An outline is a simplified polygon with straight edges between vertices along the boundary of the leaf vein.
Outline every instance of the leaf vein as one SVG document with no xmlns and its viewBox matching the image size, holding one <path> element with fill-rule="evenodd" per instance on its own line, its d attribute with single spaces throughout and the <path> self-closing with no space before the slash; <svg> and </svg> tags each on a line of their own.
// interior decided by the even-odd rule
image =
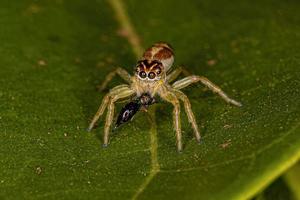
<svg viewBox="0 0 300 200">
<path fill-rule="evenodd" d="M 114 11 L 116 16 L 117 20 L 121 26 L 122 29 L 127 33 L 126 36 L 128 41 L 132 47 L 135 54 L 138 59 L 141 56 L 143 51 L 143 47 L 141 46 L 139 37 L 134 28 L 130 20 L 122 1 L 120 0 L 109 0 L 108 2 Z M 153 110 L 152 108 L 148 113 L 149 120 L 151 125 L 150 134 L 150 141 L 151 163 L 151 167 L 149 175 L 148 175 L 142 183 L 134 194 L 132 198 L 132 199 L 136 199 L 140 196 L 160 170 L 160 166 L 158 160 L 157 150 L 158 146 L 157 141 L 157 128 L 155 118 L 155 106 L 153 106 Z"/>
</svg>

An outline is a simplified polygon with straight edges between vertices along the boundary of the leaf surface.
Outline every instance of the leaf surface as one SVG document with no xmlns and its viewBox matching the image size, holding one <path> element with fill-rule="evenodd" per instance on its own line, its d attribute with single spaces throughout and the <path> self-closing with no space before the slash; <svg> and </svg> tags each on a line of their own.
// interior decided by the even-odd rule
<svg viewBox="0 0 300 200">
<path fill-rule="evenodd" d="M 300 85 L 299 32 L 299 3 L 295 1 L 284 2 L 276 1 L 271 3 L 267 1 L 246 2 L 238 1 L 228 3 L 222 0 L 202 2 L 193 0 L 183 1 L 146 1 L 126 0 L 126 11 L 145 48 L 157 41 L 167 41 L 175 48 L 175 66 L 184 65 L 190 73 L 206 76 L 217 84 L 232 97 L 242 102 L 244 106 L 239 108 L 228 105 L 215 95 L 198 84 L 183 90 L 189 97 L 203 137 L 201 146 L 194 141 L 192 130 L 183 111 L 182 118 L 184 149 L 182 154 L 176 153 L 175 138 L 172 126 L 172 107 L 165 102 L 155 106 L 156 114 L 154 125 L 146 113 L 138 113 L 132 122 L 112 133 L 110 147 L 102 150 L 103 118 L 93 133 L 86 133 L 85 128 L 97 109 L 104 94 L 96 91 L 96 87 L 115 66 L 122 66 L 131 73 L 136 61 L 131 47 L 124 37 L 126 33 L 114 17 L 114 11 L 108 3 L 103 1 L 44 1 L 3 2 L 1 6 L 0 55 L 0 127 L 1 133 L 0 164 L 0 183 L 1 197 L 7 199 L 29 198 L 34 199 L 56 198 L 75 199 L 130 199 L 134 197 L 141 199 L 242 199 L 251 197 L 268 184 L 299 159 L 300 155 L 299 121 L 300 117 Z M 150 137 L 153 133 L 158 135 L 157 155 L 153 155 Z M 153 175 L 153 159 L 157 159 L 158 171 Z M 109 86 L 119 85 L 123 80 L 115 78 Z M 118 103 L 118 110 L 123 105 Z"/>
</svg>

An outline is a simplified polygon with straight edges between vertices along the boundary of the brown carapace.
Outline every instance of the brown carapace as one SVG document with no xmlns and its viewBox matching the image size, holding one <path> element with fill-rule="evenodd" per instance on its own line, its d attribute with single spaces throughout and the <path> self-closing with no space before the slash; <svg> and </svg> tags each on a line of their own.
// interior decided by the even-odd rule
<svg viewBox="0 0 300 200">
<path fill-rule="evenodd" d="M 173 105 L 173 123 L 176 135 L 177 150 L 182 152 L 182 136 L 180 114 L 180 101 L 183 102 L 185 111 L 194 131 L 195 138 L 197 142 L 200 142 L 200 132 L 194 115 L 192 111 L 190 102 L 188 97 L 180 90 L 196 82 L 200 82 L 219 95 L 227 102 L 237 106 L 241 106 L 241 104 L 233 99 L 229 98 L 219 87 L 204 77 L 195 75 L 188 76 L 180 80 L 176 81 L 174 80 L 184 71 L 181 67 L 171 70 L 174 60 L 173 49 L 167 43 L 159 42 L 153 45 L 145 51 L 142 58 L 138 62 L 136 66 L 134 75 L 132 77 L 126 70 L 119 68 L 108 74 L 101 86 L 100 89 L 105 89 L 110 80 L 117 74 L 124 79 L 128 83 L 114 87 L 105 95 L 99 108 L 88 128 L 89 132 L 93 128 L 95 124 L 107 108 L 106 120 L 104 130 L 103 146 L 108 146 L 110 130 L 114 118 L 115 106 L 115 102 L 121 99 L 128 98 L 138 98 L 146 94 L 154 98 L 157 96 Z"/>
<path fill-rule="evenodd" d="M 145 60 L 154 61 L 158 61 L 162 63 L 165 71 L 168 71 L 172 65 L 174 61 L 174 56 L 172 47 L 168 44 L 163 42 L 158 42 L 160 43 L 155 43 L 154 45 L 147 49 L 143 55 L 143 59 Z"/>
</svg>

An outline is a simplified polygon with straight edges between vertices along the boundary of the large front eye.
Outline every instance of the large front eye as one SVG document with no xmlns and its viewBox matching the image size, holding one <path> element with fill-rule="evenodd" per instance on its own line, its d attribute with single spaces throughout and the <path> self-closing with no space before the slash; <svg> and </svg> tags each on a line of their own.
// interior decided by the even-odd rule
<svg viewBox="0 0 300 200">
<path fill-rule="evenodd" d="M 148 75 L 148 76 L 150 79 L 154 79 L 156 75 L 155 74 L 154 72 L 150 72 Z"/>
<path fill-rule="evenodd" d="M 146 78 L 146 73 L 143 71 L 142 70 L 139 74 L 140 77 L 142 78 Z"/>
</svg>

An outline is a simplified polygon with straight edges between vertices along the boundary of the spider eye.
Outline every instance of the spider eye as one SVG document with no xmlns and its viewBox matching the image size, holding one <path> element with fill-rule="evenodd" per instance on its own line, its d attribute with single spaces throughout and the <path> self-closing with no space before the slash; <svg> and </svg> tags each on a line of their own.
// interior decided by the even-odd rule
<svg viewBox="0 0 300 200">
<path fill-rule="evenodd" d="M 142 78 L 146 78 L 146 73 L 143 71 L 142 70 L 139 74 L 140 77 Z"/>
<path fill-rule="evenodd" d="M 148 76 L 150 79 L 154 79 L 156 75 L 155 74 L 154 72 L 150 72 L 148 75 Z"/>
</svg>

